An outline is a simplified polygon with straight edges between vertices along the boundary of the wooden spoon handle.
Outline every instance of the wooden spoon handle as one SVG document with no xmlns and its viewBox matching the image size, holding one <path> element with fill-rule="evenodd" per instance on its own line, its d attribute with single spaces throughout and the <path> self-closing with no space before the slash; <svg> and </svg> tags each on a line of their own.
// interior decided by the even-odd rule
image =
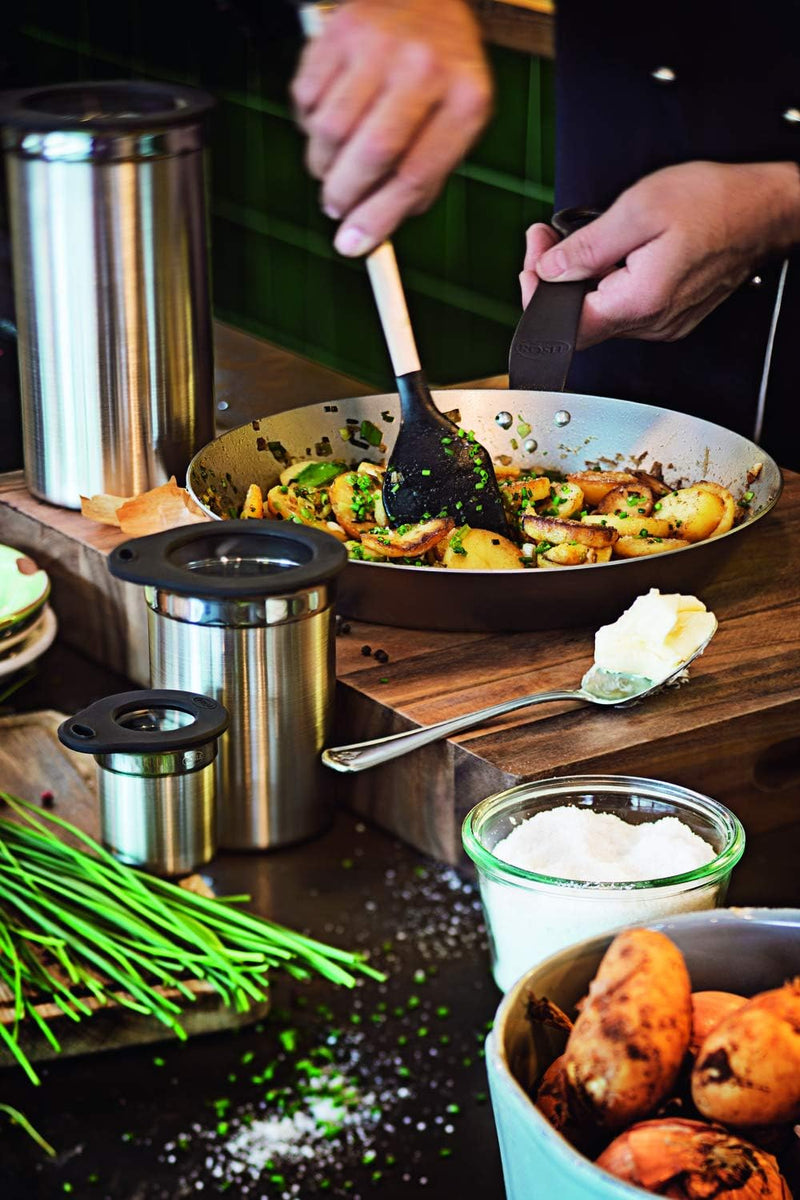
<svg viewBox="0 0 800 1200">
<path fill-rule="evenodd" d="M 420 363 L 392 242 L 385 241 L 368 256 L 366 261 L 373 292 L 396 378 L 420 370 Z"/>
</svg>

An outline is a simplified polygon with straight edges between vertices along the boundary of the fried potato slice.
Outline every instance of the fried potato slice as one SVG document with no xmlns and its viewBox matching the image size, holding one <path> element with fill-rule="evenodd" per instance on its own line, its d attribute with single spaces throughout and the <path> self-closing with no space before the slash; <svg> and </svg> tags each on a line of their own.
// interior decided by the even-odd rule
<svg viewBox="0 0 800 1200">
<path fill-rule="evenodd" d="M 403 525 L 395 529 L 376 527 L 362 534 L 361 543 L 369 552 L 390 558 L 419 557 L 427 553 L 455 527 L 451 518 L 435 518 L 427 521 L 410 525 Z"/>
<path fill-rule="evenodd" d="M 537 502 L 548 499 L 550 495 L 551 481 L 545 476 L 541 476 L 531 479 L 517 479 L 512 482 L 502 482 L 501 487 L 501 497 L 508 508 L 515 513 L 532 506 Z"/>
<path fill-rule="evenodd" d="M 621 537 L 640 536 L 643 530 L 648 536 L 657 537 L 669 537 L 673 531 L 670 522 L 666 519 L 662 518 L 660 512 L 658 517 L 646 517 L 634 512 L 630 515 L 609 513 L 607 514 L 590 514 L 581 519 L 584 525 L 597 526 L 615 529 Z"/>
<path fill-rule="evenodd" d="M 654 496 L 659 497 L 666 495 L 672 490 L 663 480 L 659 475 L 653 474 L 646 471 L 636 470 L 634 474 L 639 482 L 643 485 L 649 488 Z"/>
<path fill-rule="evenodd" d="M 572 544 L 566 542 L 557 545 L 546 551 L 541 557 L 544 561 L 540 565 L 555 564 L 562 566 L 571 566 L 582 565 L 587 563 L 590 547 L 576 543 Z"/>
<path fill-rule="evenodd" d="M 363 533 L 378 526 L 384 527 L 388 524 L 382 502 L 378 505 L 381 493 L 381 481 L 371 473 L 354 471 L 341 474 L 330 485 L 328 494 L 333 512 L 338 522 L 342 526 L 349 538 L 358 540 Z"/>
<path fill-rule="evenodd" d="M 504 536 L 482 529 L 460 527 L 443 542 L 445 548 L 442 560 L 445 567 L 459 569 L 489 569 L 493 570 L 522 569 L 524 565 L 520 548 Z"/>
<path fill-rule="evenodd" d="M 715 537 L 728 532 L 733 526 L 736 514 L 736 503 L 731 492 L 718 483 L 710 481 L 701 481 L 697 486 L 701 487 L 719 497 L 723 503 L 723 515 L 718 526 L 712 532 L 709 536 Z"/>
<path fill-rule="evenodd" d="M 631 517 L 636 516 L 647 516 L 652 513 L 653 505 L 653 493 L 649 487 L 640 483 L 633 485 L 621 485 L 608 492 L 596 507 L 595 512 L 602 514 L 624 514 Z"/>
<path fill-rule="evenodd" d="M 263 497 L 261 489 L 258 484 L 252 483 L 248 488 L 241 514 L 242 519 L 258 519 L 263 518 L 264 512 Z"/>
<path fill-rule="evenodd" d="M 359 540 L 350 539 L 345 542 L 345 547 L 347 551 L 349 559 L 358 561 L 375 562 L 388 562 L 386 555 L 373 553 L 365 548 Z"/>
<path fill-rule="evenodd" d="M 575 541 L 583 545 L 599 548 L 611 546 L 617 541 L 618 533 L 612 526 L 590 525 L 583 521 L 565 520 L 547 516 L 527 515 L 523 517 L 522 524 L 525 535 L 535 542 L 548 541 L 554 544 Z"/>
<path fill-rule="evenodd" d="M 612 556 L 612 546 L 600 548 L 568 543 L 561 543 L 551 548 L 538 556 L 540 566 L 573 566 L 609 562 Z"/>
<path fill-rule="evenodd" d="M 620 537 L 613 547 L 614 553 L 617 557 L 628 558 L 643 557 L 688 547 L 691 543 L 684 539 L 665 537 L 667 538 L 630 536 L 631 537 Z"/>
<path fill-rule="evenodd" d="M 347 533 L 337 522 L 319 517 L 309 499 L 298 495 L 295 489 L 289 485 L 276 485 L 267 493 L 267 507 L 270 514 L 280 519 L 290 520 L 328 533 L 344 543 L 347 539 Z"/>
<path fill-rule="evenodd" d="M 710 488 L 703 484 L 694 484 L 673 492 L 659 500 L 658 516 L 670 522 L 676 535 L 692 542 L 706 539 L 716 531 L 726 517 L 726 506 L 723 498 Z M 733 510 L 730 514 L 731 525 L 733 520 Z"/>
<path fill-rule="evenodd" d="M 631 485 L 635 486 L 638 482 L 636 475 L 629 471 L 584 471 L 567 474 L 567 481 L 581 488 L 588 506 L 593 507 L 599 503 L 607 493 L 618 486 Z"/>
<path fill-rule="evenodd" d="M 566 482 L 552 482 L 548 497 L 550 503 L 541 507 L 542 514 L 556 516 L 562 519 L 567 519 L 582 510 L 584 506 L 584 494 L 582 490 L 576 483 Z"/>
</svg>

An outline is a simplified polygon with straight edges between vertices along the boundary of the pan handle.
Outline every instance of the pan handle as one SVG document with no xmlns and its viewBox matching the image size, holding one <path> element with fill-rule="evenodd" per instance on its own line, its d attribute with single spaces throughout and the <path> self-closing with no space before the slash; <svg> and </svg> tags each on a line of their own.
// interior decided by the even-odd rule
<svg viewBox="0 0 800 1200">
<path fill-rule="evenodd" d="M 584 296 L 593 284 L 591 280 L 557 283 L 540 281 L 531 300 L 521 316 L 512 340 L 509 359 L 509 388 L 523 390 L 563 391 L 574 351 L 577 332 Z M 551 225 L 563 237 L 568 236 L 600 215 L 597 209 L 573 208 L 560 211 L 553 216 Z"/>
</svg>

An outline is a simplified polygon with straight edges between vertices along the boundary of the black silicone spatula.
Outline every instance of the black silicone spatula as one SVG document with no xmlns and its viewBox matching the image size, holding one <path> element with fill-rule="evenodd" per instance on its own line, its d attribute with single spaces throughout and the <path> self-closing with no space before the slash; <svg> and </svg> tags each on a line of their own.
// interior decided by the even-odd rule
<svg viewBox="0 0 800 1200">
<path fill-rule="evenodd" d="M 392 524 L 414 523 L 441 516 L 450 516 L 458 523 L 507 535 L 506 519 L 491 459 L 471 433 L 461 430 L 435 406 L 420 364 L 393 247 L 386 241 L 367 257 L 369 275 L 396 378 L 401 405 L 401 425 L 389 461 L 383 487 L 383 503 Z"/>
</svg>

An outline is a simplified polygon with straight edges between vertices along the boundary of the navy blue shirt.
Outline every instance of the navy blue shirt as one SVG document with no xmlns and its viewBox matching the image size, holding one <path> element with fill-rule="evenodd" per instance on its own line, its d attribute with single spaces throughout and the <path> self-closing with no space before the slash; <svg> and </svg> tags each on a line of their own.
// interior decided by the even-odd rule
<svg viewBox="0 0 800 1200">
<path fill-rule="evenodd" d="M 702 159 L 720 162 L 800 161 L 800 4 L 795 0 L 762 0 L 757 4 L 715 0 L 675 0 L 660 6 L 634 0 L 559 0 L 557 23 L 557 207 L 607 207 L 625 188 L 643 176 L 666 165 Z M 777 290 L 780 262 L 759 263 L 753 274 L 762 282 L 745 283 L 683 340 L 665 344 L 618 338 L 575 355 L 568 382 L 569 390 L 631 399 L 693 413 L 752 437 L 766 346 Z M 800 467 L 796 436 L 800 405 L 800 250 L 792 253 L 777 331 L 761 442 L 783 465 Z"/>
</svg>

